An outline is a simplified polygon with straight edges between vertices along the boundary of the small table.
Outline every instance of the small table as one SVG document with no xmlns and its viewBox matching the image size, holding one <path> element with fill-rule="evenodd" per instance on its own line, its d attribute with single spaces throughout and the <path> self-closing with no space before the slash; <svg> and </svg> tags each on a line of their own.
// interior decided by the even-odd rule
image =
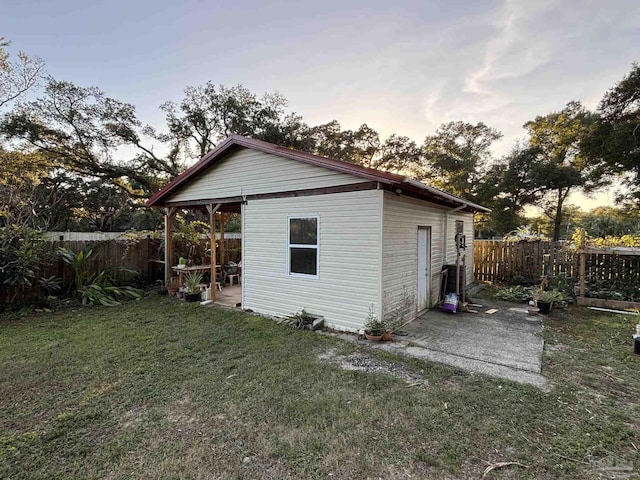
<svg viewBox="0 0 640 480">
<path fill-rule="evenodd" d="M 209 264 L 210 265 L 198 265 L 186 266 L 181 268 L 177 266 L 172 266 L 172 270 L 177 273 L 178 273 L 180 286 L 183 282 L 183 275 L 188 272 L 210 272 L 213 265 Z M 221 271 L 221 265 L 216 265 L 216 274 Z M 215 279 L 212 279 L 212 283 L 215 283 Z"/>
</svg>

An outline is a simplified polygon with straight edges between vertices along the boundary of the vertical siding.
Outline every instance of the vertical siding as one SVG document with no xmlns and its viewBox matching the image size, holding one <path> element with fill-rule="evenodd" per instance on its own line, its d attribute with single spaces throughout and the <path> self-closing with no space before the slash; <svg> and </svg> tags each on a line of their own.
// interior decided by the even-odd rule
<svg viewBox="0 0 640 480">
<path fill-rule="evenodd" d="M 225 158 L 208 170 L 204 172 L 173 195 L 169 201 L 182 201 L 229 197 L 327 187 L 365 182 L 366 180 L 347 174 L 266 153 L 244 148 L 231 153 Z"/>
<path fill-rule="evenodd" d="M 468 246 L 467 253 L 467 280 L 471 283 L 473 272 L 473 214 L 453 212 L 449 217 L 446 240 L 445 237 L 445 213 L 447 209 L 434 204 L 385 192 L 383 214 L 383 308 L 386 315 L 397 303 L 402 295 L 403 287 L 415 298 L 417 290 L 417 226 L 431 227 L 431 271 L 430 294 L 431 307 L 437 301 L 440 289 L 440 273 L 444 264 L 455 263 L 456 255 L 454 238 L 455 230 L 455 220 L 463 220 Z M 445 239 L 447 243 L 445 263 Z"/>
<path fill-rule="evenodd" d="M 381 242 L 380 234 L 382 191 L 370 190 L 303 197 L 270 199 L 250 201 L 244 207 L 243 281 L 244 307 L 263 313 L 280 316 L 290 315 L 304 308 L 311 313 L 323 315 L 327 324 L 337 329 L 354 330 L 361 328 L 370 304 L 374 304 L 375 312 L 380 312 L 379 297 L 380 257 Z M 287 273 L 287 217 L 292 215 L 318 215 L 320 219 L 320 243 L 319 278 L 290 277 Z"/>
</svg>

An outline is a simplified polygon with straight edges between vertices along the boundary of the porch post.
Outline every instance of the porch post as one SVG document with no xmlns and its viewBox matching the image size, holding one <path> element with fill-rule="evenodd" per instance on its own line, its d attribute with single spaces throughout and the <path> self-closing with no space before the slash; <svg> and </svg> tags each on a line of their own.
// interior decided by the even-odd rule
<svg viewBox="0 0 640 480">
<path fill-rule="evenodd" d="M 209 213 L 211 232 L 210 231 L 211 239 L 211 280 L 212 300 L 215 302 L 216 298 L 216 240 L 215 213 L 221 205 L 219 203 L 214 207 L 213 203 L 206 206 Z"/>
<path fill-rule="evenodd" d="M 225 227 L 226 223 L 232 215 L 231 213 L 221 213 L 219 218 L 220 222 L 221 230 L 220 229 L 221 234 L 220 251 L 220 262 L 223 268 L 226 263 L 225 252 Z"/>
<path fill-rule="evenodd" d="M 172 276 L 173 254 L 172 228 L 173 220 L 177 209 L 173 207 L 164 208 L 164 220 L 165 226 L 164 239 L 165 247 L 164 251 L 165 273 L 165 283 L 167 286 Z"/>
</svg>

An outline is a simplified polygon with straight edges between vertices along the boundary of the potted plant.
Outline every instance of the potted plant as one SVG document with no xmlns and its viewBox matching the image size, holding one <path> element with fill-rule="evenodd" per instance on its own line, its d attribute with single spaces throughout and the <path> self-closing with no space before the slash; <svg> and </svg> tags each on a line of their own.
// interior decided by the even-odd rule
<svg viewBox="0 0 640 480">
<path fill-rule="evenodd" d="M 178 277 L 171 277 L 167 283 L 166 287 L 169 296 L 176 296 L 177 293 L 179 289 L 177 282 Z"/>
<path fill-rule="evenodd" d="M 184 277 L 185 297 L 186 302 L 195 302 L 201 299 L 200 283 L 201 283 L 204 275 L 200 272 L 194 272 L 196 271 L 187 273 Z"/>
<path fill-rule="evenodd" d="M 554 303 L 562 302 L 563 296 L 561 292 L 557 290 L 551 290 L 539 292 L 537 303 L 537 308 L 538 306 L 540 314 L 549 314 Z"/>
<path fill-rule="evenodd" d="M 373 304 L 369 307 L 369 311 L 366 319 L 364 323 L 364 328 L 365 336 L 368 340 L 375 341 L 379 341 L 382 337 L 386 330 L 385 324 L 375 315 L 374 308 Z"/>
</svg>

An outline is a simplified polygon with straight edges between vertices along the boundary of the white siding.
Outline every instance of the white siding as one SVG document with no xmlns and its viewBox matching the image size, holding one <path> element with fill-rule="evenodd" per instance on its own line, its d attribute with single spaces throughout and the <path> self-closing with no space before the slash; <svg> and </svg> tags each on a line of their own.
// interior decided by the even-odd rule
<svg viewBox="0 0 640 480">
<path fill-rule="evenodd" d="M 456 255 L 454 238 L 455 232 L 455 220 L 463 220 L 467 242 L 467 281 L 471 283 L 473 272 L 473 214 L 456 212 L 448 215 L 449 219 L 447 231 L 446 262 L 444 261 L 445 251 L 445 214 L 446 208 L 427 202 L 400 196 L 385 191 L 383 213 L 383 272 L 382 283 L 384 312 L 388 313 L 401 298 L 404 287 L 408 294 L 415 298 L 417 290 L 417 226 L 431 227 L 431 272 L 430 295 L 431 307 L 437 301 L 440 289 L 440 274 L 443 265 L 455 263 Z"/>
<path fill-rule="evenodd" d="M 357 177 L 270 154 L 249 149 L 243 148 L 231 153 L 217 164 L 197 177 L 173 195 L 168 202 L 231 197 L 245 195 L 260 194 L 334 186 L 366 182 L 366 180 Z"/>
<path fill-rule="evenodd" d="M 380 311 L 379 298 L 382 190 L 371 190 L 291 198 L 280 198 L 249 201 L 244 207 L 243 256 L 243 307 L 262 313 L 280 316 L 290 315 L 304 308 L 311 313 L 323 315 L 326 323 L 337 329 L 356 330 L 362 327 L 369 307 L 373 302 L 376 312 Z M 319 278 L 289 277 L 287 270 L 287 217 L 292 215 L 318 215 L 320 220 L 319 259 Z"/>
</svg>

